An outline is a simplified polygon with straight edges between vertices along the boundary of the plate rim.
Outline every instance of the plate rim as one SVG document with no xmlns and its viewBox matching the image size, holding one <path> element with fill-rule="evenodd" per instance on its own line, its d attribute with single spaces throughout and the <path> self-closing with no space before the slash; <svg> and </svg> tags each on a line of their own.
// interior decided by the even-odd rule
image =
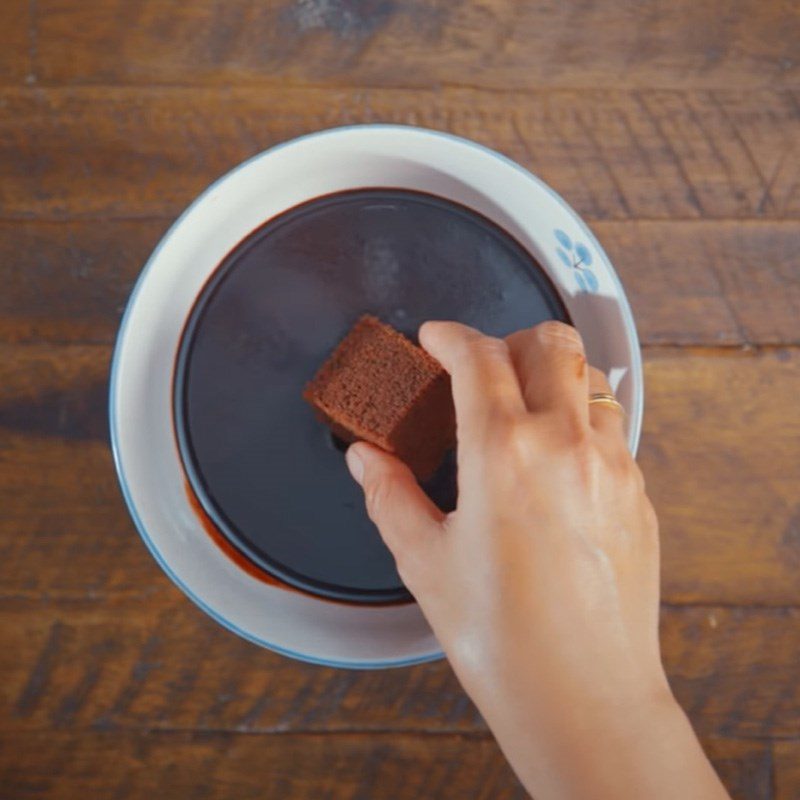
<svg viewBox="0 0 800 800">
<path fill-rule="evenodd" d="M 156 562 L 169 578 L 191 601 L 216 622 L 240 637 L 272 652 L 314 665 L 350 669 L 379 669 L 411 666 L 440 660 L 445 656 L 441 648 L 406 658 L 357 659 L 349 660 L 325 658 L 287 648 L 248 632 L 210 606 L 177 575 L 158 550 L 140 516 L 134 501 L 122 462 L 116 406 L 119 388 L 119 363 L 128 332 L 132 312 L 142 287 L 164 247 L 191 212 L 225 181 L 268 155 L 301 142 L 354 131 L 394 132 L 437 137 L 475 149 L 510 166 L 547 193 L 571 218 L 584 235 L 604 258 L 610 278 L 616 289 L 621 314 L 632 351 L 631 368 L 633 384 L 640 389 L 633 394 L 633 407 L 629 411 L 631 425 L 628 438 L 629 450 L 636 455 L 641 435 L 644 394 L 643 368 L 640 344 L 631 308 L 623 286 L 610 259 L 591 230 L 581 217 L 556 191 L 530 171 L 507 156 L 480 143 L 451 133 L 414 125 L 373 123 L 333 127 L 312 132 L 276 144 L 244 160 L 213 181 L 190 202 L 163 234 L 142 268 L 129 295 L 118 329 L 111 357 L 108 402 L 110 443 L 115 469 L 123 498 L 138 533 Z"/>
</svg>

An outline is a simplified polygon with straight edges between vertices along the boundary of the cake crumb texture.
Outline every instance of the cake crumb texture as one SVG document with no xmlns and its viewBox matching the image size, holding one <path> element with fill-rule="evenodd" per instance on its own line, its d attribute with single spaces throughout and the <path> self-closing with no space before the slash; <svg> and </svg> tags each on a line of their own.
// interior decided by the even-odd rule
<svg viewBox="0 0 800 800">
<path fill-rule="evenodd" d="M 369 314 L 359 319 L 306 387 L 304 397 L 315 409 L 319 418 L 330 426 L 335 434 L 347 442 L 362 440 L 372 443 L 396 455 L 408 464 L 418 478 L 424 480 L 436 470 L 445 454 L 455 444 L 455 420 L 449 376 L 435 359 L 396 330 Z"/>
</svg>

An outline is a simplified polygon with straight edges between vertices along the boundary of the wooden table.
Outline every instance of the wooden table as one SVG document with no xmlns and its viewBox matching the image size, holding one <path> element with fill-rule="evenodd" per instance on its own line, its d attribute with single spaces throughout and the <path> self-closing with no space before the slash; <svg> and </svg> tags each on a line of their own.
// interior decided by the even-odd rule
<svg viewBox="0 0 800 800">
<path fill-rule="evenodd" d="M 541 3 L 506 0 L 192 0 L 4 0 L 0 6 L 0 555 L 0 798 L 275 798 L 288 799 L 523 798 L 524 793 L 445 663 L 384 672 L 351 672 L 300 665 L 257 649 L 213 624 L 172 586 L 140 543 L 120 498 L 107 440 L 106 400 L 109 357 L 120 314 L 140 267 L 172 219 L 213 178 L 271 144 L 318 128 L 362 121 L 396 121 L 453 131 L 506 152 L 559 190 L 596 230 L 630 292 L 644 347 L 647 399 L 640 459 L 661 518 L 663 549 L 663 650 L 672 684 L 736 799 L 800 799 L 800 12 L 790 0 L 675 0 Z"/>
</svg>

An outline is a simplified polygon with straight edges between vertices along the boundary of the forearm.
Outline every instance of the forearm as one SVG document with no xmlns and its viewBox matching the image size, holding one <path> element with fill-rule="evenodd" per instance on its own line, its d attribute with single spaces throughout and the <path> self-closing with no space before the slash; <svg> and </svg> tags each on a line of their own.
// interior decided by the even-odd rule
<svg viewBox="0 0 800 800">
<path fill-rule="evenodd" d="M 499 723 L 495 732 L 501 747 L 528 791 L 538 800 L 673 800 L 680 797 L 695 800 L 728 800 L 728 795 L 708 761 L 687 718 L 672 696 L 668 693 L 634 705 L 623 703 L 610 707 L 577 701 L 564 709 L 557 720 L 535 721 L 522 730 L 522 714 L 510 725 Z"/>
</svg>

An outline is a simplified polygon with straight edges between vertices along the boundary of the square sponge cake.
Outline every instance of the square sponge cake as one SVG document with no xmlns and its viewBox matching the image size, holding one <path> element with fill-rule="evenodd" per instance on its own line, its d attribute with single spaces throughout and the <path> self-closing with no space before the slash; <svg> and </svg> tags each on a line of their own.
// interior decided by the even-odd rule
<svg viewBox="0 0 800 800">
<path fill-rule="evenodd" d="M 420 481 L 430 477 L 440 464 L 445 454 L 455 443 L 455 418 L 449 377 L 437 361 L 399 332 L 372 316 L 365 315 L 358 320 L 305 388 L 304 397 L 336 435 L 347 442 L 362 440 L 374 444 L 404 460 Z"/>
</svg>

